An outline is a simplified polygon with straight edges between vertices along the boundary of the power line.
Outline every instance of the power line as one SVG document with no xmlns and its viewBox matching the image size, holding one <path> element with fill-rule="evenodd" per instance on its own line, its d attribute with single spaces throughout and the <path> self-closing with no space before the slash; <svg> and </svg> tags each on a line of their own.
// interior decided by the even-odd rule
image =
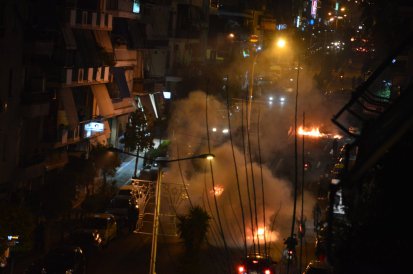
<svg viewBox="0 0 413 274">
<path fill-rule="evenodd" d="M 225 249 L 227 256 L 229 255 L 227 244 L 225 238 L 224 232 L 223 231 L 222 224 L 218 207 L 218 205 L 215 193 L 215 183 L 212 162 L 210 162 L 211 182 L 212 182 L 213 190 L 214 196 L 213 194 L 215 207 L 217 218 L 221 234 Z M 206 125 L 208 141 L 208 151 L 211 152 L 210 140 L 209 135 L 208 114 L 208 91 L 206 94 L 206 102 L 205 106 L 206 114 Z M 227 258 L 228 265 L 228 269 L 231 273 L 231 268 Z"/>
<path fill-rule="evenodd" d="M 262 192 L 262 204 L 263 212 L 264 232 L 264 253 L 267 254 L 267 248 L 266 233 L 265 229 L 266 225 L 265 204 L 265 197 L 264 184 L 262 166 L 261 148 L 260 143 L 260 110 L 259 108 L 258 116 L 257 135 L 258 147 L 259 159 L 260 169 Z"/>
<path fill-rule="evenodd" d="M 256 248 L 255 243 L 253 217 L 251 201 L 251 197 L 249 185 L 248 168 L 246 156 L 245 141 L 244 130 L 245 132 L 244 125 L 244 118 L 241 119 L 242 136 L 244 163 L 245 174 L 246 182 L 247 194 L 250 214 L 251 230 L 252 235 L 253 249 L 254 253 L 256 252 Z M 244 104 L 242 104 L 241 113 L 242 111 L 242 117 L 244 117 Z"/>
<path fill-rule="evenodd" d="M 240 205 L 242 220 L 243 237 L 244 247 L 244 254 L 246 257 L 247 253 L 246 230 L 245 227 L 245 217 L 244 210 L 241 193 L 239 179 L 238 170 L 235 155 L 233 142 L 232 129 L 230 120 L 229 103 L 229 99 L 227 85 L 225 85 L 226 96 L 227 110 L 227 118 L 228 122 L 229 134 L 231 145 L 232 155 L 234 164 L 234 168 L 236 177 L 237 188 L 238 192 L 238 196 Z"/>
</svg>

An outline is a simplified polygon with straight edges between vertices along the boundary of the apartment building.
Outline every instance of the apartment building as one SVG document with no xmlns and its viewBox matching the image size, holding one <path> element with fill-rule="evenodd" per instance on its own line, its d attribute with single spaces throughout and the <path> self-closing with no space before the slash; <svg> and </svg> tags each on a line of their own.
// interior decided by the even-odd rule
<svg viewBox="0 0 413 274">
<path fill-rule="evenodd" d="M 37 1 L 3 1 L 0 6 L 0 43 L 2 59 L 0 85 L 0 193 L 10 193 L 10 189 L 31 188 L 42 184 L 47 173 L 64 166 L 68 163 L 70 156 L 87 156 L 92 146 L 97 144 L 118 146 L 130 113 L 142 106 L 160 120 L 165 119 L 165 109 L 168 102 L 164 96 L 167 92 L 173 98 L 179 94 L 178 83 L 193 72 L 193 68 L 213 59 L 207 53 L 217 51 L 220 45 L 208 42 L 220 36 L 209 33 L 210 20 L 219 12 L 221 17 L 226 15 L 206 0 L 190 1 L 183 0 L 169 1 L 90 0 L 86 1 L 68 0 L 41 0 Z M 243 24 L 252 31 L 261 31 L 257 25 L 265 21 L 249 15 L 258 13 L 246 11 Z M 214 33 L 222 32 L 213 28 Z"/>
</svg>

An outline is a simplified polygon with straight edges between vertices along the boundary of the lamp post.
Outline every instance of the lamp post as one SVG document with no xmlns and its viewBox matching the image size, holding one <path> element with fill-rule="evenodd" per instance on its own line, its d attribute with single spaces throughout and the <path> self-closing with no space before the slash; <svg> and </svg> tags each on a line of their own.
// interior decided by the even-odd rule
<svg viewBox="0 0 413 274">
<path fill-rule="evenodd" d="M 150 262 L 150 269 L 149 274 L 156 274 L 156 270 L 155 268 L 156 264 L 157 248 L 157 243 L 159 224 L 160 207 L 161 203 L 161 197 L 162 169 L 164 164 L 171 162 L 188 160 L 195 159 L 203 159 L 212 160 L 216 156 L 210 153 L 195 155 L 188 157 L 172 159 L 168 159 L 160 157 L 155 159 L 151 159 L 135 154 L 129 152 L 125 152 L 121 150 L 116 148 L 111 147 L 107 150 L 122 153 L 144 159 L 156 162 L 158 164 L 157 179 L 156 187 L 155 192 L 155 200 L 154 219 L 152 235 L 151 253 Z"/>
<path fill-rule="evenodd" d="M 187 160 L 201 158 L 205 158 L 209 160 L 215 157 L 213 154 L 199 154 L 201 155 L 196 155 L 188 157 L 182 158 L 172 159 L 156 158 L 155 161 L 158 164 L 157 181 L 155 192 L 155 203 L 154 218 L 152 238 L 150 268 L 149 274 L 156 274 L 156 268 L 157 246 L 157 242 L 159 226 L 159 220 L 161 200 L 161 191 L 162 175 L 162 171 L 163 165 L 170 162 Z"/>
</svg>

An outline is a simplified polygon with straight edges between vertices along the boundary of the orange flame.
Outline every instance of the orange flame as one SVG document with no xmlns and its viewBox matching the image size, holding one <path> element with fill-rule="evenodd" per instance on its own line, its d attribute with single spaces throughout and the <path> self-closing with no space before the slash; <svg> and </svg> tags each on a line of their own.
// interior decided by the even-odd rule
<svg viewBox="0 0 413 274">
<path fill-rule="evenodd" d="M 337 139 L 341 139 L 342 137 L 341 135 L 335 134 L 334 135 L 330 134 L 321 133 L 318 127 L 313 127 L 309 130 L 304 129 L 301 125 L 298 129 L 298 134 L 301 135 L 312 137 L 320 138 L 320 137 Z"/>
<path fill-rule="evenodd" d="M 325 135 L 321 133 L 318 127 L 314 127 L 310 129 L 312 130 L 305 130 L 301 125 L 298 130 L 298 134 L 301 135 L 309 136 L 314 137 L 322 137 Z"/>
</svg>

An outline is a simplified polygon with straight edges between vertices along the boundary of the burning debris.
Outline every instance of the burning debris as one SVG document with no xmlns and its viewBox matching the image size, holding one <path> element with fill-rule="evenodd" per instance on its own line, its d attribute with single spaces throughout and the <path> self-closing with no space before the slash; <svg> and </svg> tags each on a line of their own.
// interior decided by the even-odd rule
<svg viewBox="0 0 413 274">
<path fill-rule="evenodd" d="M 307 136 L 317 138 L 339 139 L 343 138 L 342 137 L 341 135 L 335 134 L 325 133 L 321 133 L 319 127 L 313 127 L 309 129 L 305 128 L 302 126 L 301 125 L 298 129 L 298 135 L 305 136 Z"/>
</svg>

